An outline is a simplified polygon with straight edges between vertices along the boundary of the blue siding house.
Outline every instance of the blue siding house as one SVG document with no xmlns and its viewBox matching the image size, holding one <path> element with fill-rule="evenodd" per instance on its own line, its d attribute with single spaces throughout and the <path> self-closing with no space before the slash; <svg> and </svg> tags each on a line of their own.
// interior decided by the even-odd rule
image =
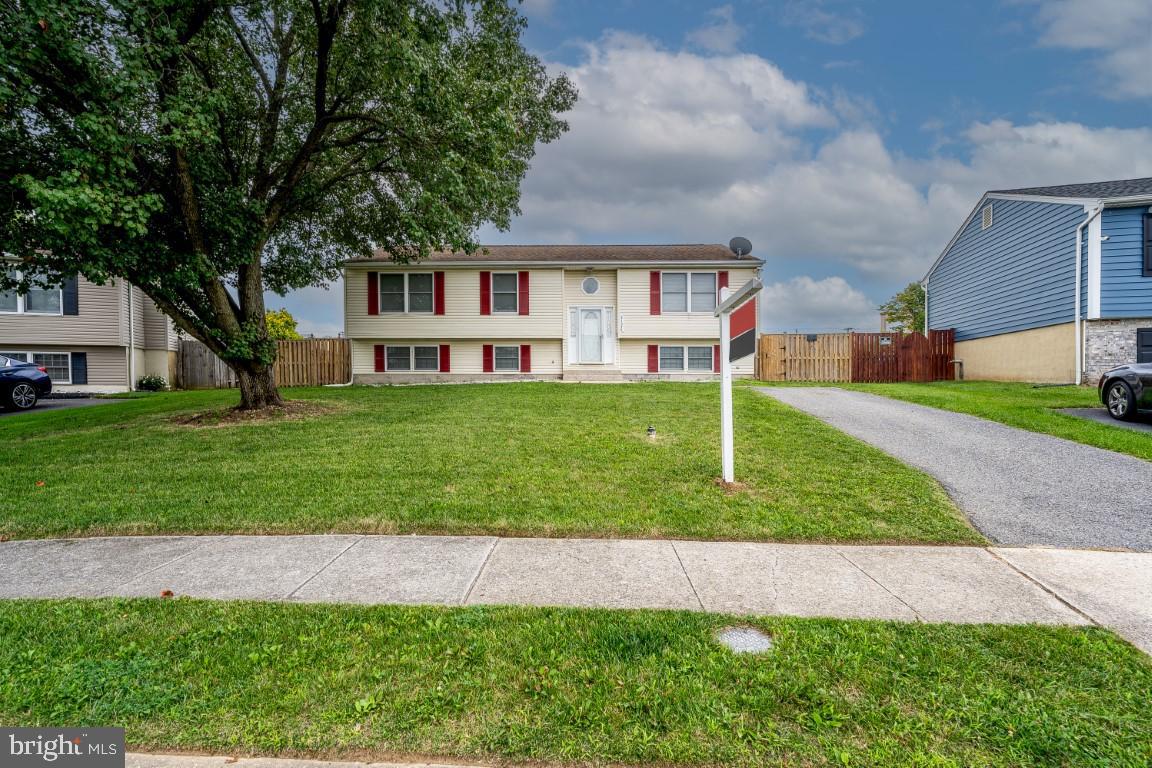
<svg viewBox="0 0 1152 768">
<path fill-rule="evenodd" d="M 956 358 L 963 361 L 966 378 L 1071 383 L 1094 382 L 1104 370 L 1131 361 L 1152 361 L 1152 178 L 986 192 L 923 279 L 927 300 L 927 324 L 933 328 L 956 329 Z"/>
</svg>

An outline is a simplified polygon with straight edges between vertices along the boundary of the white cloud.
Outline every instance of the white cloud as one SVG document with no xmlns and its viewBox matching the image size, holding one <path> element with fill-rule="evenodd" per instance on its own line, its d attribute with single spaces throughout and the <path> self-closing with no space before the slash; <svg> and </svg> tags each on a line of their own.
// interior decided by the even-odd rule
<svg viewBox="0 0 1152 768">
<path fill-rule="evenodd" d="M 735 50 L 746 31 L 734 19 L 734 11 L 732 5 L 728 4 L 712 9 L 708 14 L 715 19 L 714 23 L 703 26 L 688 33 L 687 38 L 690 43 L 710 51 L 727 53 Z"/>
<path fill-rule="evenodd" d="M 1097 62 L 1103 76 L 1099 85 L 1101 95 L 1121 98 L 1152 98 L 1152 3 L 1147 0 L 1044 0 L 1037 9 L 1037 21 L 1041 28 L 1040 43 L 1046 46 L 1098 52 L 1101 58 Z"/>
<path fill-rule="evenodd" d="M 907 157 L 891 151 L 863 108 L 848 110 L 836 94 L 826 95 L 786 76 L 776 65 L 755 55 L 705 55 L 664 49 L 643 38 L 618 34 L 587 45 L 582 63 L 566 68 L 582 93 L 571 119 L 572 130 L 555 143 L 542 148 L 524 185 L 521 216 L 508 233 L 482 232 L 483 238 L 505 242 L 725 242 L 737 233 L 751 238 L 757 255 L 767 259 L 766 276 L 787 286 L 792 275 L 812 273 L 811 263 L 824 264 L 818 271 L 859 275 L 874 291 L 872 307 L 909 281 L 920 278 L 984 190 L 1152 175 L 1152 129 L 1091 128 L 1073 123 L 1046 122 L 1018 125 L 1003 121 L 976 123 L 946 145 L 955 156 Z M 839 318 L 820 321 L 831 328 L 860 323 L 860 305 L 837 303 Z M 781 311 L 788 313 L 789 302 L 780 296 Z M 795 312 L 811 314 L 796 301 Z"/>
<path fill-rule="evenodd" d="M 859 8 L 848 8 L 842 11 L 830 10 L 825 0 L 792 0 L 785 5 L 782 16 L 782 22 L 787 26 L 802 29 L 808 38 L 832 45 L 842 45 L 863 35 L 865 31 L 862 13 Z"/>
<path fill-rule="evenodd" d="M 799 276 L 786 281 L 765 285 L 760 297 L 762 331 L 833 331 L 851 327 L 860 330 L 879 329 L 879 316 L 876 304 L 841 277 L 837 276 L 816 280 L 808 276 Z"/>
<path fill-rule="evenodd" d="M 521 9 L 526 16 L 537 19 L 550 17 L 554 9 L 555 4 L 554 0 L 520 0 L 520 5 Z"/>
</svg>

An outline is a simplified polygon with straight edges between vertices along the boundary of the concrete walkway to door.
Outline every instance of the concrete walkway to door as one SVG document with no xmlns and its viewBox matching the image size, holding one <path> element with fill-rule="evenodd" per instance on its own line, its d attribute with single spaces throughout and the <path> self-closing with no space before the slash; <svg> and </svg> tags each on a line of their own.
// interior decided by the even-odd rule
<svg viewBox="0 0 1152 768">
<path fill-rule="evenodd" d="M 1152 464 L 1137 458 L 967 415 L 918 405 L 871 394 L 828 387 L 758 387 L 758 391 L 805 412 L 934 476 L 979 530 L 995 543 L 1014 546 L 1039 546 L 1152 551 Z"/>
<path fill-rule="evenodd" d="M 646 540 L 517 539 L 478 537 L 325 535 L 287 536 L 132 537 L 0 542 L 0 598 L 135 596 L 158 597 L 168 589 L 177 596 L 275 601 L 463 605 L 501 604 L 698 610 L 740 614 L 867 618 L 922 622 L 1096 624 L 1110 627 L 1152 654 L 1152 554 L 1010 548 L 824 545 Z"/>
</svg>

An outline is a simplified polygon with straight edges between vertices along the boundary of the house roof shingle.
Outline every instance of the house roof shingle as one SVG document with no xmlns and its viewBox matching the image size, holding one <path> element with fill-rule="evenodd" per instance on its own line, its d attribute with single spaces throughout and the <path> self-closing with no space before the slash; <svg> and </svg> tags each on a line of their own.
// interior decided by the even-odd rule
<svg viewBox="0 0 1152 768">
<path fill-rule="evenodd" d="M 455 252 L 432 252 L 419 263 L 454 262 L 555 262 L 559 263 L 580 262 L 689 262 L 730 261 L 737 258 L 727 246 L 715 244 L 627 245 L 497 245 L 483 246 L 473 253 Z M 388 253 L 382 249 L 369 256 L 363 257 L 357 261 L 390 261 Z M 742 260 L 758 262 L 753 256 L 745 256 Z"/>
<path fill-rule="evenodd" d="M 1002 190 L 991 190 L 995 194 L 1009 194 L 1077 198 L 1115 198 L 1148 195 L 1152 195 L 1152 177 L 1143 178 L 1063 185 Z"/>
</svg>

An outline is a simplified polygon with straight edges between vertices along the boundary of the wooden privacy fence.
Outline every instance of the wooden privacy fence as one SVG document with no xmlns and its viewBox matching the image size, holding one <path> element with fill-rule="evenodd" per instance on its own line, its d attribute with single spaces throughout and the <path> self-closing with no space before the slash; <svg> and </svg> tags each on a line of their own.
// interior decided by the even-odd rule
<svg viewBox="0 0 1152 768">
<path fill-rule="evenodd" d="M 277 341 L 277 359 L 273 371 L 276 383 L 281 386 L 312 386 L 347 383 L 351 375 L 351 362 L 350 345 L 346 339 L 334 338 Z M 177 387 L 185 389 L 236 387 L 238 383 L 234 372 L 202 343 L 192 340 L 185 340 L 180 343 Z"/>
<path fill-rule="evenodd" d="M 808 334 L 768 334 L 761 336 L 758 357 L 758 378 L 767 381 L 923 382 L 954 379 L 954 330 L 930 330 L 928 336 L 915 332 Z"/>
<path fill-rule="evenodd" d="M 278 341 L 278 354 L 274 372 L 277 384 L 283 386 L 310 386 L 347 383 L 351 375 L 351 363 L 350 346 L 347 339 L 337 338 Z"/>
<path fill-rule="evenodd" d="M 178 352 L 178 380 L 173 383 L 174 387 L 182 389 L 193 389 L 235 387 L 238 383 L 234 372 L 202 343 L 194 340 L 181 340 Z"/>
</svg>

